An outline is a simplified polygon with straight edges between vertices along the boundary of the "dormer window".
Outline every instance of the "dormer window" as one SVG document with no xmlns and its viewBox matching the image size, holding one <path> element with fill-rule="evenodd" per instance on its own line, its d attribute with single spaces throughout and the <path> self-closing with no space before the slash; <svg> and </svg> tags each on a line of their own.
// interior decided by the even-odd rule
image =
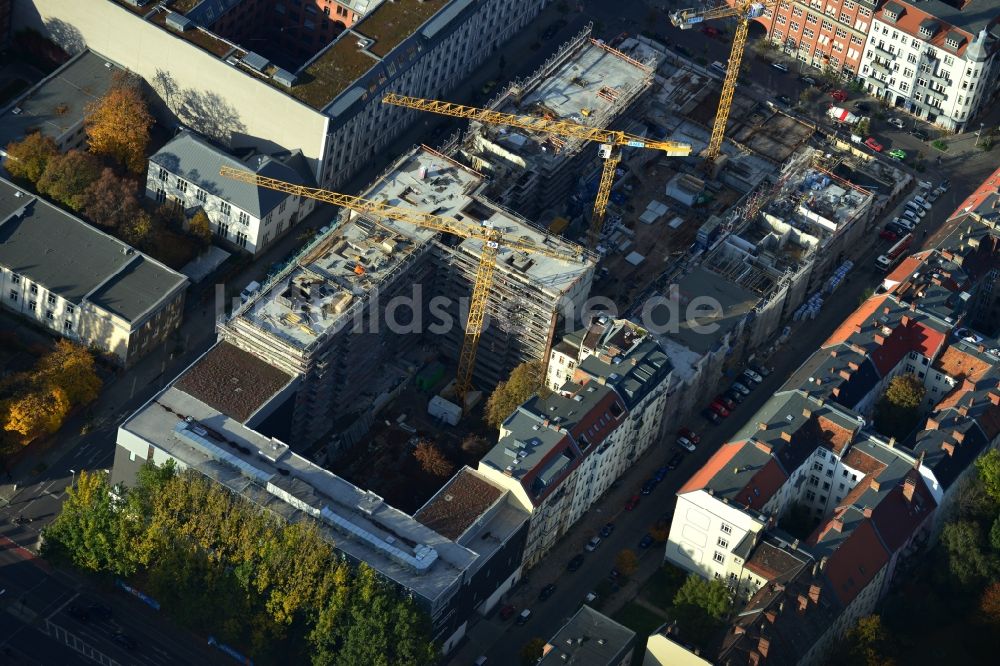
<svg viewBox="0 0 1000 666">
<path fill-rule="evenodd" d="M 946 35 L 945 42 L 945 46 L 950 49 L 956 50 L 962 46 L 965 38 L 959 33 L 955 31 L 951 31 Z"/>
<path fill-rule="evenodd" d="M 930 19 L 922 21 L 919 27 L 919 36 L 927 40 L 932 39 L 939 29 L 938 23 Z"/>
<path fill-rule="evenodd" d="M 901 18 L 905 11 L 904 7 L 894 2 L 888 2 L 883 9 L 883 15 L 885 19 L 894 24 Z"/>
</svg>

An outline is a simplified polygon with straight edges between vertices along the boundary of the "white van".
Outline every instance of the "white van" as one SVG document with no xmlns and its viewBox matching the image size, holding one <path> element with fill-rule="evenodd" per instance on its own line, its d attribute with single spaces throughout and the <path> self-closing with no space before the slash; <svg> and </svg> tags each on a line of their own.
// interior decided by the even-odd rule
<svg viewBox="0 0 1000 666">
<path fill-rule="evenodd" d="M 245 302 L 250 299 L 253 295 L 259 291 L 261 287 L 260 283 L 256 281 L 251 281 L 243 290 L 240 295 L 241 302 Z"/>
</svg>

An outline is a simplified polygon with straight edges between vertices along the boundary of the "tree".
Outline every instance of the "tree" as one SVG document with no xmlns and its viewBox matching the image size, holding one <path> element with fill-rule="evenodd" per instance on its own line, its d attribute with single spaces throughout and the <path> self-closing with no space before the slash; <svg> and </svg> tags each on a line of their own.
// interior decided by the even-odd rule
<svg viewBox="0 0 1000 666">
<path fill-rule="evenodd" d="M 464 438 L 461 444 L 461 448 L 464 453 L 471 458 L 479 459 L 488 451 L 491 446 L 490 442 L 484 437 L 474 434 L 470 434 Z"/>
<path fill-rule="evenodd" d="M 980 599 L 979 608 L 986 622 L 1000 628 L 1000 582 L 993 581 L 984 591 Z"/>
<path fill-rule="evenodd" d="M 424 471 L 433 475 L 443 477 L 448 476 L 452 473 L 454 466 L 443 454 L 437 446 L 431 442 L 425 440 L 420 442 L 415 448 L 413 454 Z"/>
<path fill-rule="evenodd" d="M 65 392 L 56 386 L 43 390 L 33 390 L 14 399 L 10 404 L 4 429 L 20 434 L 26 443 L 42 435 L 54 433 L 58 430 L 70 408 L 70 404 Z"/>
<path fill-rule="evenodd" d="M 503 422 L 520 405 L 538 391 L 543 397 L 549 393 L 543 386 L 545 366 L 541 361 L 527 361 L 513 369 L 508 379 L 499 383 L 487 401 L 485 419 L 490 426 L 498 429 Z"/>
<path fill-rule="evenodd" d="M 638 569 L 638 559 L 636 553 L 630 549 L 623 549 L 616 555 L 615 562 L 615 566 L 622 575 L 627 577 L 632 575 Z"/>
<path fill-rule="evenodd" d="M 76 150 L 71 150 L 64 154 L 55 156 L 48 160 L 44 171 L 36 184 L 38 191 L 65 205 L 72 210 L 79 212 L 87 201 L 86 191 L 100 177 L 102 169 L 99 160 L 93 156 Z"/>
<path fill-rule="evenodd" d="M 58 147 L 50 137 L 44 136 L 39 132 L 33 132 L 20 141 L 9 143 L 6 149 L 8 157 L 5 167 L 14 178 L 26 180 L 34 185 L 40 179 L 49 160 L 59 154 Z"/>
<path fill-rule="evenodd" d="M 91 153 L 110 157 L 135 174 L 143 173 L 147 163 L 146 153 L 150 138 L 150 129 L 154 122 L 140 88 L 140 78 L 129 73 L 117 72 L 111 86 L 102 98 L 88 106 L 85 128 Z"/>
<path fill-rule="evenodd" d="M 126 222 L 121 228 L 120 235 L 121 239 L 130 245 L 140 249 L 144 249 L 152 243 L 155 237 L 153 219 L 145 210 L 139 210 L 135 216 Z"/>
<path fill-rule="evenodd" d="M 985 550 L 979 525 L 971 521 L 964 520 L 946 524 L 942 531 L 940 539 L 948 555 L 949 570 L 963 585 L 973 585 L 985 580 L 988 580 L 1000 570 L 997 556 Z"/>
<path fill-rule="evenodd" d="M 522 647 L 521 654 L 521 663 L 526 666 L 536 663 L 543 656 L 543 652 L 547 641 L 537 637 L 531 639 Z"/>
<path fill-rule="evenodd" d="M 136 193 L 136 186 L 134 181 L 117 176 L 111 168 L 104 168 L 99 178 L 92 183 L 84 192 L 82 213 L 94 223 L 103 227 L 121 228 L 138 215 L 141 209 Z"/>
<path fill-rule="evenodd" d="M 978 475 L 988 496 L 996 502 L 1000 502 L 1000 453 L 995 449 L 990 449 L 987 453 L 977 459 L 975 464 L 977 469 Z"/>
<path fill-rule="evenodd" d="M 202 210 L 197 210 L 188 222 L 188 229 L 191 234 L 206 245 L 210 243 L 212 234 L 210 225 L 210 221 L 206 213 Z"/>
<path fill-rule="evenodd" d="M 40 360 L 36 370 L 39 382 L 61 389 L 72 405 L 85 405 L 96 399 L 103 383 L 96 373 L 94 358 L 90 351 L 83 346 L 64 340 L 59 340 L 52 351 Z"/>
<path fill-rule="evenodd" d="M 695 574 L 690 574 L 674 597 L 674 606 L 693 606 L 704 611 L 713 619 L 720 620 L 727 614 L 730 604 L 729 593 L 723 582 L 717 579 L 709 581 Z"/>
<path fill-rule="evenodd" d="M 892 657 L 886 655 L 892 651 L 887 631 L 883 626 L 880 615 L 870 615 L 859 618 L 858 622 L 847 634 L 847 648 L 851 663 L 867 664 L 865 666 L 888 666 L 894 663 Z"/>
<path fill-rule="evenodd" d="M 921 415 L 920 407 L 926 395 L 926 390 L 921 382 L 915 375 L 908 373 L 893 378 L 884 394 L 880 397 L 876 405 L 876 429 L 885 434 L 902 440 L 916 427 Z"/>
</svg>

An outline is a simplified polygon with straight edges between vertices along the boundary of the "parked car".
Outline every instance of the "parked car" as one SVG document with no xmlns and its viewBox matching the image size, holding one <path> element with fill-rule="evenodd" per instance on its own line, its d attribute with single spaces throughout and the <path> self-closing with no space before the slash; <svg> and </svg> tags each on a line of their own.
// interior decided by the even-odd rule
<svg viewBox="0 0 1000 666">
<path fill-rule="evenodd" d="M 876 152 L 880 152 L 883 150 L 883 146 L 872 137 L 868 137 L 864 142 L 865 145 L 871 149 Z"/>
<path fill-rule="evenodd" d="M 658 482 L 662 482 L 665 478 L 670 468 L 665 465 L 658 468 L 654 477 Z"/>
<path fill-rule="evenodd" d="M 612 568 L 608 576 L 610 580 L 615 581 L 621 576 L 620 571 L 616 568 Z"/>
<path fill-rule="evenodd" d="M 932 210 L 932 206 L 923 196 L 916 196 L 911 200 L 928 211 Z"/>
<path fill-rule="evenodd" d="M 835 89 L 829 93 L 832 98 L 838 102 L 844 102 L 848 96 L 845 90 L 839 89 Z"/>
<path fill-rule="evenodd" d="M 788 66 L 782 63 L 778 62 L 772 62 L 771 67 L 783 72 L 787 73 L 789 70 Z"/>
<path fill-rule="evenodd" d="M 891 158 L 898 160 L 903 160 L 907 157 L 906 152 L 900 149 L 893 149 L 888 153 Z"/>
<path fill-rule="evenodd" d="M 721 417 L 728 417 L 729 413 L 728 409 L 721 403 L 714 402 L 709 405 L 710 409 L 716 413 Z M 680 443 L 680 441 L 677 442 Z"/>
<path fill-rule="evenodd" d="M 518 625 L 524 625 L 531 619 L 532 613 L 530 609 L 523 609 L 519 615 L 515 623 Z"/>
<path fill-rule="evenodd" d="M 656 479 L 648 479 L 643 485 L 640 492 L 641 495 L 650 495 L 656 487 L 657 483 Z"/>
<path fill-rule="evenodd" d="M 732 388 L 738 391 L 744 395 L 749 395 L 750 391 L 751 393 L 750 388 L 741 382 L 737 381 L 732 384 Z"/>
<path fill-rule="evenodd" d="M 870 112 L 871 108 L 869 104 L 864 102 L 858 101 L 853 104 L 853 108 L 857 111 L 862 113 L 866 113 Z"/>
<path fill-rule="evenodd" d="M 909 134 L 914 137 L 922 141 L 926 141 L 930 138 L 929 134 L 925 131 L 919 128 L 915 128 L 910 130 Z"/>
<path fill-rule="evenodd" d="M 776 98 L 777 101 L 784 106 L 788 107 L 792 105 L 792 99 L 786 95 L 778 95 Z"/>
<path fill-rule="evenodd" d="M 771 369 L 764 366 L 748 365 L 747 367 L 763 377 L 768 377 L 771 373 Z"/>
<path fill-rule="evenodd" d="M 583 564 L 585 559 L 583 554 L 578 554 L 571 558 L 567 564 L 567 570 L 571 572 L 577 571 Z"/>
<path fill-rule="evenodd" d="M 624 508 L 627 511 L 631 511 L 636 508 L 640 501 L 640 495 L 635 494 L 625 503 Z"/>
<path fill-rule="evenodd" d="M 753 370 L 749 368 L 745 369 L 743 374 L 751 379 L 755 383 L 759 384 L 763 382 L 763 377 Z"/>
<path fill-rule="evenodd" d="M 899 223 L 895 221 L 893 221 L 886 224 L 885 229 L 886 230 L 895 234 L 899 237 L 903 236 L 908 232 L 908 228 Z M 893 219 L 897 220 L 900 218 L 895 218 Z"/>
<path fill-rule="evenodd" d="M 138 646 L 137 642 L 127 634 L 119 632 L 113 635 L 112 639 L 121 646 L 130 651 L 136 650 Z"/>
<path fill-rule="evenodd" d="M 905 217 L 903 218 L 895 218 L 895 220 L 899 225 L 903 227 L 908 231 L 912 231 L 918 224 Z"/>
<path fill-rule="evenodd" d="M 508 604 L 501 607 L 499 612 L 499 616 L 501 620 L 505 621 L 510 619 L 516 612 L 516 608 L 512 605 Z"/>
<path fill-rule="evenodd" d="M 735 401 L 731 400 L 720 394 L 715 397 L 714 401 L 723 405 L 729 410 L 731 411 L 735 410 L 736 406 Z"/>
<path fill-rule="evenodd" d="M 911 209 L 906 209 L 902 214 L 902 218 L 904 218 L 900 220 L 901 224 L 904 220 L 911 222 L 913 227 L 914 226 L 919 223 L 919 216 Z"/>
<path fill-rule="evenodd" d="M 880 238 L 891 242 L 895 241 L 899 238 L 898 234 L 891 230 L 887 228 L 881 231 L 879 235 Z"/>
<path fill-rule="evenodd" d="M 602 540 L 600 537 L 596 536 L 590 539 L 584 547 L 587 552 L 595 552 Z"/>
<path fill-rule="evenodd" d="M 926 196 L 927 200 L 932 203 L 936 201 L 943 193 L 939 188 L 937 188 L 930 192 Z"/>
<path fill-rule="evenodd" d="M 615 526 L 613 522 L 607 522 L 601 529 L 599 533 L 601 537 L 606 538 L 610 536 L 614 530 Z"/>
<path fill-rule="evenodd" d="M 678 430 L 677 435 L 684 437 L 691 441 L 692 443 L 696 444 L 700 443 L 700 436 L 689 428 L 684 427 Z"/>
<path fill-rule="evenodd" d="M 898 117 L 891 117 L 887 119 L 887 123 L 899 129 L 904 129 L 905 125 L 904 121 Z"/>
<path fill-rule="evenodd" d="M 810 86 L 817 86 L 817 81 L 813 77 L 809 76 L 801 76 L 800 80 Z"/>
<path fill-rule="evenodd" d="M 723 394 L 723 395 L 732 400 L 738 404 L 742 404 L 745 399 L 745 396 L 734 389 L 729 387 Z"/>
<path fill-rule="evenodd" d="M 947 192 L 950 187 L 950 180 L 945 179 L 947 180 L 942 181 L 938 188 L 942 190 L 942 192 Z"/>
<path fill-rule="evenodd" d="M 911 218 L 915 216 L 917 220 L 924 217 L 927 212 L 924 208 L 914 202 L 910 201 L 905 204 L 904 211 L 904 216 L 906 212 L 912 213 L 912 215 L 906 217 Z"/>
<path fill-rule="evenodd" d="M 648 533 L 643 536 L 638 545 L 639 549 L 645 549 L 651 546 L 654 540 L 652 535 L 648 534 Z"/>
<path fill-rule="evenodd" d="M 718 424 L 721 419 L 717 413 L 711 409 L 706 407 L 706 408 L 700 411 L 701 415 L 712 424 Z"/>
<path fill-rule="evenodd" d="M 683 459 L 683 455 L 678 452 L 673 455 L 667 462 L 667 469 L 673 470 L 677 468 Z"/>
<path fill-rule="evenodd" d="M 690 452 L 694 452 L 696 448 L 694 444 L 691 441 L 684 437 L 680 437 L 675 441 L 678 445 Z"/>
<path fill-rule="evenodd" d="M 549 598 L 555 593 L 556 589 L 556 585 L 551 583 L 544 586 L 540 591 L 538 597 L 540 601 L 545 601 Z"/>
</svg>

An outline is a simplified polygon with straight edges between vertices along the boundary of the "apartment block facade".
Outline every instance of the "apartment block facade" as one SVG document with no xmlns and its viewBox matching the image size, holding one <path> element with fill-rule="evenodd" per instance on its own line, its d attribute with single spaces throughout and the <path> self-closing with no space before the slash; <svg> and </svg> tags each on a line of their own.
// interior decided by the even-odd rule
<svg viewBox="0 0 1000 666">
<path fill-rule="evenodd" d="M 838 73 L 846 77 L 853 78 L 860 72 L 865 42 L 878 2 L 865 0 L 781 0 L 776 7 L 766 10 L 764 16 L 757 19 L 767 30 L 767 37 L 786 53 L 811 66 Z"/>
</svg>

